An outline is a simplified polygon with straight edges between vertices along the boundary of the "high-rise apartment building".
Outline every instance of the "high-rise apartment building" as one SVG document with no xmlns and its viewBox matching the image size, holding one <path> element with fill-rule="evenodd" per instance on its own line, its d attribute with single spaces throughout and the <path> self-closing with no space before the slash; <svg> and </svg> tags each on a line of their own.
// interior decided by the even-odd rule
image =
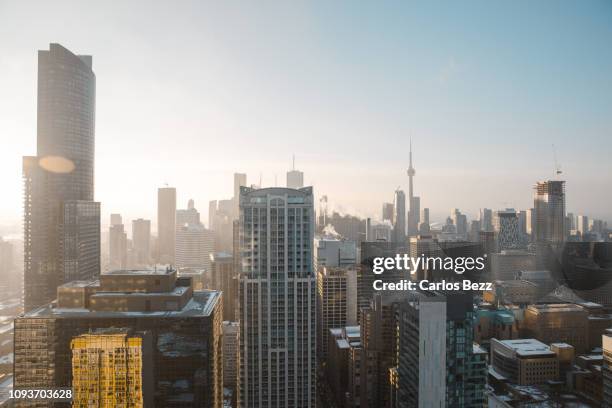
<svg viewBox="0 0 612 408">
<path fill-rule="evenodd" d="M 29 310 L 46 303 L 54 298 L 58 286 L 75 276 L 94 279 L 100 272 L 99 203 L 94 203 L 95 87 L 96 81 L 92 66 L 92 57 L 74 54 L 59 44 L 51 44 L 49 49 L 38 52 L 37 139 L 37 155 L 23 157 L 24 200 L 24 309 Z M 84 221 L 83 229 L 74 222 L 80 219 Z"/>
<path fill-rule="evenodd" d="M 99 329 L 76 336 L 72 339 L 70 346 L 72 353 L 72 388 L 73 394 L 72 407 L 143 407 L 150 406 L 154 403 L 153 362 L 153 348 L 151 336 L 148 332 L 134 333 L 130 329 L 124 328 Z"/>
<path fill-rule="evenodd" d="M 271 188 L 257 189 L 242 187 L 240 191 L 240 213 L 239 236 L 241 260 L 240 283 L 240 357 L 239 406 L 244 408 L 269 407 L 315 407 L 316 341 L 315 308 L 315 278 L 313 265 L 314 212 L 312 187 L 306 187 L 301 189 Z"/>
<path fill-rule="evenodd" d="M 113 364 L 134 363 L 142 357 L 143 366 L 123 366 L 126 378 L 141 378 L 144 382 L 141 390 L 143 401 L 154 401 L 144 407 L 170 407 L 183 406 L 221 408 L 223 396 L 221 293 L 214 291 L 194 291 L 191 279 L 177 277 L 176 270 L 116 271 L 100 275 L 100 281 L 75 281 L 59 286 L 57 294 L 57 305 L 48 304 L 17 318 L 14 323 L 15 348 L 14 367 L 14 388 L 34 388 L 47 389 L 76 386 L 75 395 L 80 397 L 97 387 L 118 392 L 137 392 L 135 384 L 103 383 Z M 142 344 L 130 339 L 136 336 L 135 332 L 124 339 L 123 345 L 116 347 L 102 341 L 100 330 L 122 328 L 150 334 L 154 346 L 147 349 L 144 337 Z M 46 401 L 28 401 L 27 405 L 50 406 L 54 403 Z M 153 377 L 153 395 L 145 385 L 148 374 Z M 112 379 L 120 380 L 124 373 L 116 369 Z M 90 395 L 85 398 L 106 398 L 110 396 Z M 98 360 L 92 357 L 99 349 Z M 118 406 L 91 404 L 84 406 Z M 128 355 L 118 351 L 127 351 Z"/>
<path fill-rule="evenodd" d="M 515 210 L 513 209 L 506 209 L 504 210 L 500 210 L 495 213 L 494 224 L 497 233 L 498 249 L 499 251 L 513 249 L 517 249 L 522 246 L 522 242 L 519 227 L 519 219 Z"/>
<path fill-rule="evenodd" d="M 163 187 L 158 189 L 157 233 L 158 251 L 157 262 L 163 264 L 175 264 L 175 244 L 176 222 L 176 189 L 173 187 Z"/>
</svg>

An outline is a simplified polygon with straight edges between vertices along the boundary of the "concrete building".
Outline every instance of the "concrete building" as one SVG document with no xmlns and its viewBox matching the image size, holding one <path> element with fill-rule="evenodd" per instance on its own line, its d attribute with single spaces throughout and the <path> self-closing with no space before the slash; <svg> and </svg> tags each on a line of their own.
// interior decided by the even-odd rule
<svg viewBox="0 0 612 408">
<path fill-rule="evenodd" d="M 223 292 L 223 312 L 224 320 L 235 321 L 237 317 L 238 303 L 238 277 L 236 272 L 234 259 L 232 255 L 224 252 L 217 252 L 210 255 L 210 261 L 212 277 L 211 284 L 211 288 Z"/>
<path fill-rule="evenodd" d="M 393 221 L 394 206 L 393 203 L 383 203 L 382 210 L 382 222 L 389 221 L 391 224 Z"/>
<path fill-rule="evenodd" d="M 240 191 L 241 187 L 247 186 L 247 174 L 243 173 L 234 173 L 233 186 L 233 196 L 230 202 L 231 208 L 228 209 L 222 208 L 221 203 L 219 203 L 220 210 L 230 215 L 229 223 L 231 227 L 233 221 L 239 219 L 239 201 Z"/>
<path fill-rule="evenodd" d="M 100 234 L 99 203 L 94 202 L 95 87 L 96 79 L 92 67 L 92 56 L 76 55 L 58 44 L 50 44 L 49 50 L 38 51 L 37 138 L 37 156 L 23 156 L 24 204 L 24 309 L 29 310 L 54 300 L 57 287 L 66 282 L 74 276 L 91 279 L 100 274 Z M 81 217 L 86 225 L 75 224 Z"/>
<path fill-rule="evenodd" d="M 210 255 L 214 253 L 214 236 L 213 232 L 207 229 L 201 224 L 185 224 L 177 227 L 176 234 L 175 264 L 178 268 L 191 267 L 200 267 L 205 269 L 209 274 L 211 270 L 211 264 Z"/>
<path fill-rule="evenodd" d="M 195 200 L 191 199 L 188 201 L 188 205 L 186 209 L 176 209 L 176 224 L 177 228 L 184 225 L 194 224 L 196 225 L 201 223 L 200 215 L 199 211 L 195 207 L 194 201 Z"/>
<path fill-rule="evenodd" d="M 325 367 L 325 378 L 329 385 L 336 404 L 340 407 L 356 407 L 360 406 L 359 398 L 360 396 L 360 374 L 361 338 L 359 326 L 349 326 L 329 329 L 328 340 L 328 356 L 327 363 Z"/>
<path fill-rule="evenodd" d="M 470 294 L 456 293 L 445 295 L 434 292 L 421 293 L 417 291 L 402 304 L 399 313 L 399 345 L 397 361 L 398 389 L 398 407 L 485 406 L 486 364 L 483 358 L 482 349 L 473 345 L 473 300 Z"/>
<path fill-rule="evenodd" d="M 494 225 L 496 233 L 497 231 L 498 250 L 502 251 L 505 250 L 509 250 L 521 248 L 523 245 L 519 228 L 519 219 L 515 210 L 513 209 L 506 209 L 495 212 Z"/>
<path fill-rule="evenodd" d="M 371 301 L 369 306 L 360 310 L 361 357 L 360 355 L 359 397 L 360 407 L 371 408 L 388 405 L 391 394 L 391 386 L 389 374 L 389 370 L 396 365 L 398 344 L 397 333 L 397 320 L 396 315 L 400 302 L 405 299 L 406 293 L 376 293 Z"/>
<path fill-rule="evenodd" d="M 608 330 L 602 335 L 603 361 L 603 365 L 602 369 L 603 377 L 603 390 L 602 407 L 607 408 L 612 407 L 612 330 Z"/>
<path fill-rule="evenodd" d="M 76 281 L 59 286 L 56 303 L 43 306 L 15 319 L 15 341 L 14 386 L 18 388 L 50 388 L 71 387 L 74 379 L 71 345 L 76 346 L 84 334 L 93 333 L 100 329 L 121 328 L 150 333 L 153 340 L 152 357 L 145 360 L 153 365 L 147 372 L 153 375 L 154 395 L 147 395 L 143 386 L 144 401 L 152 398 L 154 402 L 144 406 L 165 407 L 193 406 L 222 408 L 222 329 L 220 293 L 215 291 L 193 291 L 191 279 L 177 278 L 176 270 L 117 271 L 101 275 L 99 281 Z"/>
<path fill-rule="evenodd" d="M 176 220 L 176 189 L 173 187 L 163 187 L 158 189 L 158 201 L 157 224 L 158 251 L 157 262 L 161 264 L 175 264 L 175 242 Z"/>
<path fill-rule="evenodd" d="M 240 326 L 238 322 L 224 321 L 223 324 L 223 386 L 232 391 L 232 401 L 236 401 L 237 393 L 239 358 L 239 344 Z"/>
<path fill-rule="evenodd" d="M 314 264 L 317 269 L 324 266 L 335 267 L 342 267 L 355 266 L 357 262 L 357 247 L 355 241 L 348 240 L 333 236 L 324 236 L 316 237 L 314 241 Z"/>
<path fill-rule="evenodd" d="M 330 267 L 322 266 L 318 268 L 317 281 L 317 354 L 321 362 L 326 360 L 327 355 L 328 339 L 329 329 L 348 326 L 354 326 L 357 322 L 357 272 L 355 266 L 343 267 Z"/>
<path fill-rule="evenodd" d="M 489 232 L 494 231 L 493 226 L 493 214 L 492 210 L 487 208 L 484 208 L 479 210 L 479 218 L 481 225 L 481 227 L 482 231 Z"/>
<path fill-rule="evenodd" d="M 132 239 L 133 263 L 130 267 L 140 268 L 145 267 L 151 264 L 151 251 L 150 247 L 151 243 L 151 224 L 150 220 L 138 219 L 132 221 Z"/>
<path fill-rule="evenodd" d="M 495 372 L 503 376 L 513 382 L 520 385 L 532 385 L 544 383 L 550 380 L 557 380 L 559 377 L 559 361 L 556 354 L 545 344 L 535 339 L 525 339 L 503 340 L 491 339 L 491 365 Z"/>
<path fill-rule="evenodd" d="M 586 353 L 588 346 L 588 313 L 583 307 L 573 304 L 538 304 L 529 306 L 525 309 L 524 316 L 524 320 L 522 326 L 524 336 L 535 338 L 545 343 L 562 342 L 567 343 L 573 346 L 578 354 Z"/>
<path fill-rule="evenodd" d="M 300 171 L 295 169 L 295 155 L 293 158 L 293 165 L 292 170 L 288 171 L 286 175 L 286 184 L 287 188 L 298 189 L 304 187 L 304 173 Z"/>
<path fill-rule="evenodd" d="M 503 280 L 501 281 L 513 280 L 519 271 L 529 271 L 536 270 L 536 255 L 522 250 L 505 250 L 498 253 L 493 253 L 488 256 L 490 262 L 491 280 Z"/>
<path fill-rule="evenodd" d="M 239 407 L 247 408 L 288 406 L 303 407 L 314 407 L 316 403 L 316 321 L 315 317 L 316 303 L 316 280 L 313 265 L 314 214 L 312 187 L 306 187 L 298 190 L 283 188 L 268 188 L 258 189 L 242 187 L 240 193 L 239 245 L 241 258 L 240 283 L 240 356 Z"/>
<path fill-rule="evenodd" d="M 403 190 L 399 189 L 395 191 L 394 200 L 393 211 L 393 242 L 400 243 L 406 243 L 406 199 L 405 194 Z"/>
<path fill-rule="evenodd" d="M 127 235 L 120 214 L 111 214 L 111 224 L 109 230 L 109 270 L 122 269 L 126 269 L 128 266 L 128 244 Z"/>
</svg>

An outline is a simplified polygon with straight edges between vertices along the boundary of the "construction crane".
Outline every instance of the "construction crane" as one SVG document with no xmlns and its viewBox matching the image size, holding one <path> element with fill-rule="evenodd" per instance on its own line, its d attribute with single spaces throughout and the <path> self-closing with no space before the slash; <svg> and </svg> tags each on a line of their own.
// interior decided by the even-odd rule
<svg viewBox="0 0 612 408">
<path fill-rule="evenodd" d="M 554 144 L 552 144 L 553 157 L 554 161 L 554 167 L 555 165 L 554 171 L 554 175 L 557 176 L 561 175 L 562 173 L 562 171 L 557 159 L 556 149 Z"/>
</svg>

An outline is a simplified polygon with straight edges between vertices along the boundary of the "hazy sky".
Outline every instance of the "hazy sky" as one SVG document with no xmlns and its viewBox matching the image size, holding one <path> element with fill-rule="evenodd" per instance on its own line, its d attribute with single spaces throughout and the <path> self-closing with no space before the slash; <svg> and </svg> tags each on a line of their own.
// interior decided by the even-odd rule
<svg viewBox="0 0 612 408">
<path fill-rule="evenodd" d="M 19 224 L 22 204 L 21 156 L 35 154 L 37 51 L 56 41 L 76 53 L 93 55 L 93 67 L 97 77 L 96 143 L 96 199 L 102 202 L 104 225 L 110 212 L 121 212 L 128 221 L 137 217 L 156 218 L 156 188 L 166 182 L 178 188 L 179 209 L 192 197 L 206 220 L 207 200 L 231 197 L 233 171 L 248 172 L 249 183 L 257 183 L 261 173 L 264 185 L 284 184 L 292 153 L 317 195 L 327 194 L 331 202 L 345 210 L 378 217 L 382 201 L 391 201 L 395 187 L 408 188 L 406 173 L 409 137 L 413 137 L 416 173 L 415 190 L 435 218 L 445 217 L 452 206 L 474 215 L 480 207 L 530 207 L 534 181 L 552 177 L 554 165 L 551 146 L 554 142 L 567 184 L 568 210 L 612 220 L 612 1 L 328 2 L 247 2 L 55 1 L 0 1 L 0 166 L 3 193 L 0 202 L 0 225 Z"/>
</svg>

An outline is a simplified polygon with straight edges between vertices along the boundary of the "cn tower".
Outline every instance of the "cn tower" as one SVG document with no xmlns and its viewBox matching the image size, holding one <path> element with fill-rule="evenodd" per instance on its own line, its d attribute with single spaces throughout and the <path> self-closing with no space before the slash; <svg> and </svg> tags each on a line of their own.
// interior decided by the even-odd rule
<svg viewBox="0 0 612 408">
<path fill-rule="evenodd" d="M 407 171 L 407 173 L 409 177 L 409 209 L 412 213 L 413 207 L 412 209 L 413 195 L 413 178 L 416 172 L 413 166 L 412 159 L 412 143 L 410 138 L 409 164 L 409 167 Z"/>
</svg>

